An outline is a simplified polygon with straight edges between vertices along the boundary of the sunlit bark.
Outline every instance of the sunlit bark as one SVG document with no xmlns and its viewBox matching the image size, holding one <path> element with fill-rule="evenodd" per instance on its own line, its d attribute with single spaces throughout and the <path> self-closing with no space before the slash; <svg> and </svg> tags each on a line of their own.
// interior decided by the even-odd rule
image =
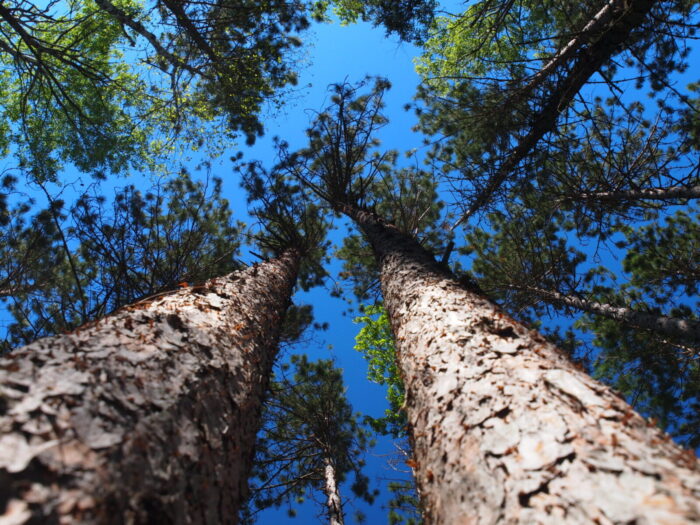
<svg viewBox="0 0 700 525">
<path fill-rule="evenodd" d="M 505 523 L 684 523 L 700 520 L 700 475 L 694 453 L 680 448 L 652 423 L 643 418 L 609 388 L 597 382 L 573 365 L 562 351 L 506 315 L 486 297 L 466 289 L 415 241 L 377 219 L 373 214 L 347 206 L 338 207 L 357 222 L 372 245 L 380 267 L 384 304 L 389 314 L 396 343 L 397 359 L 407 393 L 405 406 L 414 453 L 416 478 L 428 524 Z"/>
<path fill-rule="evenodd" d="M 342 507 L 340 495 L 337 483 L 336 471 L 333 462 L 330 458 L 326 458 L 325 463 L 324 475 L 325 491 L 327 498 L 326 506 L 330 525 L 344 525 Z"/>
</svg>

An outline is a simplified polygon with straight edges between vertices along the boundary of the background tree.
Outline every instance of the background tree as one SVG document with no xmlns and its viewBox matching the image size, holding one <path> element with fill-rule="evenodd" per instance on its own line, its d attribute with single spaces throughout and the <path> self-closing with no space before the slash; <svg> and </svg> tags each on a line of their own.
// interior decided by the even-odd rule
<svg viewBox="0 0 700 525">
<path fill-rule="evenodd" d="M 17 167 L 31 180 L 42 182 L 55 180 L 63 166 L 72 165 L 87 173 L 104 176 L 134 169 L 154 169 L 176 148 L 181 149 L 209 147 L 208 154 L 217 154 L 225 142 L 243 134 L 249 144 L 264 132 L 260 118 L 268 101 L 279 107 L 283 104 L 283 92 L 296 84 L 303 35 L 312 21 L 323 19 L 332 2 L 296 0 L 291 2 L 221 1 L 213 2 L 196 1 L 73 0 L 42 5 L 26 1 L 7 2 L 0 10 L 0 57 L 4 78 L 0 99 L 4 124 L 0 130 L 0 151 L 17 156 Z M 407 39 L 421 33 L 431 20 L 435 1 L 379 2 L 373 0 L 365 2 L 338 2 L 337 9 L 344 21 L 369 18 Z M 216 134 L 201 133 L 210 122 L 221 122 Z"/>
<path fill-rule="evenodd" d="M 692 229 L 679 219 L 676 235 L 663 226 L 677 214 L 695 213 L 689 202 L 698 183 L 698 148 L 693 131 L 698 107 L 692 84 L 686 91 L 674 79 L 688 68 L 688 45 L 697 30 L 697 5 L 685 2 L 635 2 L 627 5 L 627 15 L 609 16 L 623 5 L 613 1 L 582 7 L 559 1 L 545 4 L 528 2 L 479 2 L 460 14 L 438 20 L 419 67 L 425 81 L 420 93 L 422 129 L 433 135 L 431 160 L 454 190 L 455 204 L 462 212 L 465 238 L 460 251 L 473 259 L 472 267 L 481 287 L 517 318 L 535 326 L 556 315 L 577 318 L 574 328 L 588 330 L 575 333 L 568 319 L 558 322 L 574 357 L 630 395 L 628 399 L 644 413 L 660 421 L 684 443 L 694 444 L 694 356 L 697 347 L 695 305 L 697 293 L 692 263 L 682 270 L 674 261 L 685 261 L 697 253 Z M 643 231 L 666 232 L 654 237 L 654 244 L 640 241 Z M 501 107 L 499 126 L 493 126 L 489 116 Z M 480 222 L 464 222 L 479 211 Z M 609 44 L 627 31 L 627 36 L 614 45 Z"/>
<path fill-rule="evenodd" d="M 354 494 L 371 503 L 377 492 L 370 491 L 368 478 L 362 473 L 363 457 L 371 444 L 370 433 L 366 430 L 346 399 L 341 372 L 330 360 L 309 361 L 305 355 L 292 355 L 290 365 L 282 365 L 279 376 L 271 383 L 269 396 L 265 403 L 262 429 L 257 441 L 253 474 L 252 503 L 258 510 L 271 506 L 288 505 L 290 516 L 294 515 L 293 503 L 308 497 L 316 500 L 316 493 L 325 493 L 324 510 L 329 523 L 336 525 L 344 522 L 346 510 L 338 488 L 352 472 L 354 479 L 351 488 Z"/>
<path fill-rule="evenodd" d="M 355 350 L 361 352 L 368 363 L 368 371 L 367 376 L 370 381 L 382 385 L 386 385 L 389 407 L 382 418 L 369 418 L 369 422 L 376 431 L 383 434 L 389 434 L 395 437 L 402 437 L 406 435 L 406 421 L 405 414 L 402 410 L 405 402 L 405 390 L 397 366 L 394 344 L 388 317 L 386 312 L 381 305 L 371 305 L 362 307 L 362 315 L 355 318 L 354 322 L 362 325 L 355 339 Z"/>
<path fill-rule="evenodd" d="M 401 0 L 397 1 L 377 0 L 336 0 L 332 2 L 324 1 L 318 3 L 325 6 L 333 4 L 335 13 L 343 23 L 360 21 L 371 21 L 375 26 L 382 25 L 386 30 L 388 35 L 395 33 L 403 40 L 420 42 L 425 38 L 428 28 L 431 26 L 438 3 L 436 0 Z"/>
<path fill-rule="evenodd" d="M 376 432 L 394 437 L 398 457 L 390 461 L 392 468 L 398 471 L 402 470 L 401 464 L 407 466 L 410 478 L 390 480 L 387 487 L 392 496 L 388 503 L 388 521 L 390 525 L 415 525 L 422 522 L 422 513 L 411 466 L 415 463 L 412 455 L 408 434 L 406 414 L 404 408 L 405 400 L 405 389 L 398 370 L 394 341 L 387 313 L 381 305 L 370 305 L 362 307 L 362 315 L 355 318 L 354 322 L 362 326 L 356 337 L 355 349 L 363 354 L 368 363 L 367 380 L 382 385 L 386 385 L 389 407 L 385 412 L 385 416 L 380 418 L 366 417 L 369 423 Z"/>
<path fill-rule="evenodd" d="M 647 86 L 661 108 L 659 116 L 663 122 L 665 113 L 682 114 L 692 110 L 687 97 L 672 88 L 671 74 L 687 69 L 687 41 L 696 31 L 692 21 L 696 8 L 693 2 L 621 2 L 616 0 L 583 6 L 559 0 L 542 3 L 525 1 L 507 2 L 485 0 L 475 4 L 456 16 L 445 16 L 438 21 L 418 69 L 426 80 L 418 97 L 426 103 L 421 110 L 422 128 L 427 134 L 435 135 L 433 155 L 445 169 L 445 176 L 453 185 L 463 214 L 460 223 L 485 206 L 491 208 L 511 198 L 510 190 L 531 177 L 533 170 L 532 153 L 550 153 L 569 144 L 585 143 L 600 121 L 602 130 L 607 127 L 598 113 L 602 102 L 583 88 L 589 82 L 605 83 L 609 88 L 608 103 L 620 109 L 623 115 L 636 103 L 621 95 L 628 87 Z M 490 116 L 496 114 L 500 117 L 499 126 L 492 126 Z M 679 143 L 689 144 L 684 137 Z"/>
<path fill-rule="evenodd" d="M 28 343 L 39 337 L 70 330 L 142 298 L 229 273 L 240 266 L 236 259 L 241 242 L 242 223 L 234 221 L 227 202 L 221 195 L 221 180 L 214 178 L 207 182 L 195 182 L 185 171 L 178 176 L 155 186 L 144 194 L 131 185 L 117 191 L 109 209 L 106 198 L 100 195 L 98 186 L 80 197 L 66 213 L 61 200 L 52 200 L 50 209 L 39 214 L 33 223 L 47 224 L 41 231 L 51 229 L 51 236 L 34 249 L 41 263 L 25 269 L 21 275 L 22 281 L 33 285 L 16 286 L 7 305 L 16 321 L 9 326 L 9 342 L 13 344 Z M 13 248 L 8 256 L 16 259 L 15 265 L 20 265 L 27 255 Z"/>
<path fill-rule="evenodd" d="M 0 379 L 9 401 L 8 411 L 0 420 L 2 451 L 0 467 L 7 490 L 5 514 L 20 523 L 30 520 L 60 519 L 98 521 L 112 519 L 146 522 L 156 519 L 176 520 L 183 516 L 192 523 L 235 520 L 247 493 L 247 480 L 262 400 L 278 348 L 277 344 L 302 258 L 324 239 L 325 228 L 312 207 L 305 207 L 301 198 L 279 192 L 272 207 L 263 203 L 255 212 L 268 226 L 268 235 L 259 234 L 259 242 L 274 258 L 264 263 L 192 286 L 145 298 L 91 324 L 64 335 L 43 339 L 13 352 L 0 367 L 5 376 Z M 28 414 L 44 404 L 44 415 L 30 418 Z M 66 450 L 76 450 L 72 463 L 66 464 Z M 31 419 L 37 425 L 21 426 Z M 306 223 L 306 231 L 296 228 Z"/>
<path fill-rule="evenodd" d="M 496 227 L 490 231 L 478 229 L 469 235 L 469 246 L 474 256 L 473 270 L 482 287 L 517 317 L 533 321 L 564 314 L 576 319 L 575 327 L 591 332 L 593 350 L 576 349 L 576 357 L 583 358 L 589 355 L 588 365 L 627 396 L 636 407 L 657 420 L 680 440 L 692 446 L 697 441 L 696 418 L 695 359 L 697 343 L 682 333 L 660 331 L 654 324 L 635 323 L 635 314 L 654 319 L 672 319 L 692 325 L 696 320 L 694 313 L 697 281 L 693 274 L 693 264 L 684 264 L 697 253 L 695 223 L 686 211 L 678 210 L 676 215 L 638 228 L 624 227 L 625 237 L 617 237 L 616 245 L 626 250 L 619 273 L 615 274 L 601 266 L 584 267 L 585 255 L 573 249 L 562 236 L 559 221 L 551 221 L 545 226 L 533 215 L 492 218 L 490 224 Z M 609 308 L 592 308 L 584 315 L 586 306 L 606 304 Z"/>
</svg>

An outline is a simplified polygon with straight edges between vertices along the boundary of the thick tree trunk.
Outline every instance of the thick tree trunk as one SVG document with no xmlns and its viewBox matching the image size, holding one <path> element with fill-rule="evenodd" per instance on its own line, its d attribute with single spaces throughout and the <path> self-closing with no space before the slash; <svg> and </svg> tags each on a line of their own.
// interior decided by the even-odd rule
<svg viewBox="0 0 700 525">
<path fill-rule="evenodd" d="M 41 339 L 0 360 L 0 513 L 0 523 L 173 523 L 237 523 L 239 504 L 247 493 L 247 480 L 262 399 L 277 346 L 277 337 L 297 274 L 299 255 L 292 250 L 277 259 L 196 286 L 124 307 L 110 316 L 65 335 Z"/>
<path fill-rule="evenodd" d="M 325 492 L 327 496 L 327 512 L 330 525 L 344 525 L 341 499 L 337 483 L 337 479 L 335 467 L 331 458 L 325 458 L 325 468 L 324 472 Z"/>
<path fill-rule="evenodd" d="M 686 319 L 675 318 L 638 311 L 625 307 L 618 307 L 556 292 L 537 288 L 527 287 L 526 291 L 531 292 L 550 302 L 571 307 L 578 310 L 612 319 L 640 329 L 650 330 L 676 338 L 683 339 L 700 345 L 700 322 Z"/>
<path fill-rule="evenodd" d="M 346 207 L 342 209 L 357 222 L 371 243 L 380 265 L 382 290 L 396 340 L 397 358 L 406 390 L 406 408 L 416 463 L 416 479 L 426 513 L 426 524 L 519 523 L 683 523 L 700 521 L 700 474 L 694 454 L 675 445 L 668 436 L 638 414 L 614 392 L 575 367 L 560 350 L 507 316 L 485 297 L 465 289 L 416 242 L 377 220 L 372 214 Z"/>
</svg>

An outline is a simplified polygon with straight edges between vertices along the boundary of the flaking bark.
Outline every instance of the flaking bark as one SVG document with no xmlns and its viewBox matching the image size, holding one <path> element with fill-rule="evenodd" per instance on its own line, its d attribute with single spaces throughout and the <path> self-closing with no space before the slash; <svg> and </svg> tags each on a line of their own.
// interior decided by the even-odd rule
<svg viewBox="0 0 700 525">
<path fill-rule="evenodd" d="M 195 286 L 128 306 L 105 318 L 68 334 L 42 339 L 0 360 L 0 522 L 4 524 L 41 523 L 237 523 L 239 504 L 245 496 L 260 405 L 277 347 L 277 337 L 297 274 L 299 255 L 292 250 L 277 259 Z"/>
<path fill-rule="evenodd" d="M 639 415 L 615 393 L 574 366 L 558 348 L 548 343 L 544 337 L 511 319 L 485 297 L 464 288 L 415 241 L 377 219 L 373 214 L 346 206 L 339 208 L 356 221 L 372 245 L 379 263 L 384 300 L 396 340 L 397 359 L 406 389 L 406 410 L 416 463 L 415 472 L 427 524 L 553 523 L 687 523 L 700 521 L 700 475 L 695 455 L 674 444 L 665 433 Z"/>
</svg>

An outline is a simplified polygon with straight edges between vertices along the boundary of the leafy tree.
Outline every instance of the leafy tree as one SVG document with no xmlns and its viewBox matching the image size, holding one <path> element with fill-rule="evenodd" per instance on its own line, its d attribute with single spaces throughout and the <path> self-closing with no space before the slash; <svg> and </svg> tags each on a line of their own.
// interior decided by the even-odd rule
<svg viewBox="0 0 700 525">
<path fill-rule="evenodd" d="M 242 133 L 250 144 L 263 132 L 260 116 L 267 101 L 282 105 L 281 92 L 295 84 L 300 36 L 316 15 L 315 2 L 233 2 L 97 0 L 71 0 L 67 2 L 50 2 L 45 6 L 23 1 L 7 2 L 0 10 L 0 68 L 4 79 L 0 97 L 4 125 L 0 128 L 0 152 L 17 156 L 17 168 L 33 182 L 55 181 L 62 167 L 71 166 L 100 177 L 127 171 L 159 169 L 174 149 L 206 148 L 210 156 L 219 153 L 223 144 Z M 203 133 L 212 122 L 222 122 L 216 133 Z"/>
<path fill-rule="evenodd" d="M 331 2 L 296 0 L 289 2 L 226 1 L 212 2 L 199 1 L 72 0 L 41 5 L 23 1 L 6 2 L 0 10 L 0 69 L 4 78 L 0 96 L 3 124 L 0 128 L 0 152 L 16 154 L 18 167 L 28 178 L 39 182 L 54 181 L 64 166 L 71 165 L 100 177 L 135 169 L 155 169 L 176 148 L 209 146 L 208 154 L 216 154 L 226 141 L 242 133 L 249 144 L 264 132 L 261 117 L 266 101 L 278 106 L 283 104 L 282 94 L 296 83 L 301 36 L 313 20 L 322 20 Z M 335 5 L 343 20 L 370 19 L 407 39 L 416 37 L 431 20 L 435 1 L 385 2 L 342 2 Z M 212 122 L 225 122 L 209 140 L 202 131 Z"/>
<path fill-rule="evenodd" d="M 437 0 L 401 0 L 397 1 L 383 0 L 336 0 L 332 2 L 326 1 L 318 3 L 327 5 L 332 3 L 334 7 L 334 12 L 343 22 L 370 21 L 376 26 L 383 25 L 388 34 L 396 33 L 402 40 L 411 41 L 421 41 L 425 38 L 427 30 L 433 21 L 434 13 L 438 4 Z"/>
<path fill-rule="evenodd" d="M 26 2 L 7 2 L 0 9 L 0 68 L 3 78 L 3 88 L 0 93 L 3 121 L 0 140 L 3 154 L 13 153 L 17 158 L 18 167 L 32 179 L 41 182 L 55 180 L 57 172 L 69 162 L 83 171 L 105 174 L 122 171 L 133 163 L 141 164 L 148 149 L 147 123 L 134 121 L 133 115 L 145 114 L 146 92 L 128 66 L 117 59 L 119 43 L 124 40 L 120 26 L 89 0 L 63 3 L 51 2 L 45 7 Z"/>
<path fill-rule="evenodd" d="M 405 399 L 404 387 L 397 368 L 395 350 L 388 317 L 386 311 L 380 306 L 369 305 L 362 308 L 362 315 L 355 318 L 354 322 L 363 325 L 356 337 L 355 350 L 360 351 L 368 362 L 368 378 L 371 382 L 387 386 L 387 399 L 389 406 L 383 418 L 368 418 L 374 430 L 383 434 L 389 434 L 396 438 L 405 436 L 406 417 L 402 410 Z"/>
<path fill-rule="evenodd" d="M 370 433 L 366 430 L 346 399 L 341 370 L 334 367 L 332 361 L 326 360 L 310 362 L 305 355 L 293 355 L 290 365 L 282 365 L 280 376 L 272 382 L 263 415 L 263 427 L 258 438 L 253 475 L 252 504 L 258 509 L 274 506 L 288 505 L 290 516 L 296 515 L 292 504 L 321 492 L 326 494 L 324 505 L 330 524 L 343 523 L 345 514 L 338 487 L 351 473 L 355 479 L 351 486 L 353 493 L 371 503 L 377 491 L 370 491 L 368 478 L 362 473 L 363 457 L 371 443 Z"/>
</svg>

